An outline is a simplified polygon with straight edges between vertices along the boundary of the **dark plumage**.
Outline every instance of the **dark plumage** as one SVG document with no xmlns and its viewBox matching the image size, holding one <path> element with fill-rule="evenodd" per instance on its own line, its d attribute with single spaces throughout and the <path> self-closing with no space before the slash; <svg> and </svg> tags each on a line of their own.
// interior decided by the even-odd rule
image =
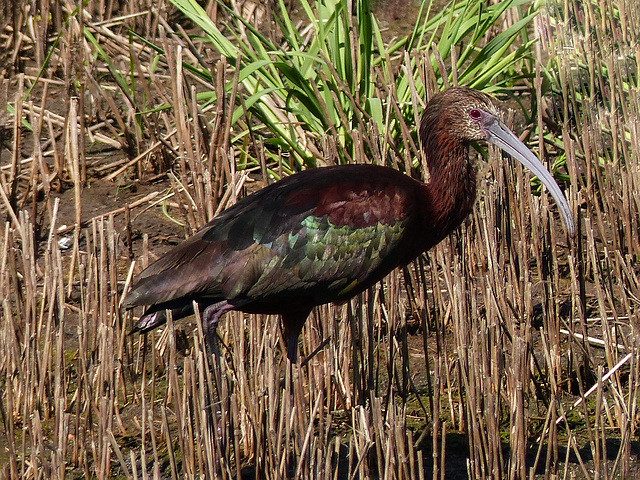
<svg viewBox="0 0 640 480">
<path fill-rule="evenodd" d="M 468 156 L 469 142 L 484 140 L 495 144 L 515 157 L 538 175 L 557 201 L 568 231 L 573 234 L 573 223 L 568 204 L 552 177 L 536 158 L 498 118 L 489 96 L 477 91 L 460 87 L 440 92 L 429 102 L 422 117 L 419 134 L 429 175 L 428 183 L 422 183 L 390 168 L 370 165 L 349 165 L 312 169 L 290 176 L 243 199 L 204 226 L 201 230 L 144 270 L 122 304 L 128 308 L 140 305 L 150 306 L 140 319 L 136 329 L 145 333 L 166 321 L 165 309 L 171 309 L 174 320 L 192 314 L 194 300 L 203 312 L 203 322 L 210 340 L 221 315 L 228 310 L 282 315 L 289 360 L 296 362 L 298 334 L 314 305 L 345 301 L 376 283 L 398 266 L 405 265 L 449 235 L 471 211 L 476 197 L 475 171 Z"/>
</svg>

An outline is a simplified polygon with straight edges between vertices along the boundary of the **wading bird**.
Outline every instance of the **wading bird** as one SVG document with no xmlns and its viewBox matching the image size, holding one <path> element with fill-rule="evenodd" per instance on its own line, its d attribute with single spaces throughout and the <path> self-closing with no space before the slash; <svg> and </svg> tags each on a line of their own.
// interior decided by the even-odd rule
<svg viewBox="0 0 640 480">
<path fill-rule="evenodd" d="M 498 146 L 523 164 L 540 178 L 557 202 L 568 233 L 573 236 L 574 226 L 569 206 L 555 180 L 534 155 L 502 122 L 489 96 L 468 88 L 456 87 L 435 95 L 427 105 L 420 124 L 419 135 L 429 175 L 427 183 L 420 182 L 390 168 L 371 165 L 348 165 L 310 169 L 288 177 L 244 198 L 212 220 L 196 233 L 144 270 L 122 304 L 128 308 L 142 305 L 149 306 L 137 323 L 136 330 L 146 332 L 166 322 L 166 309 L 171 310 L 173 320 L 194 313 L 193 302 L 198 303 L 208 344 L 212 341 L 219 318 L 229 310 L 265 314 L 280 314 L 287 346 L 287 356 L 293 364 L 297 358 L 298 336 L 313 307 L 330 302 L 343 302 L 375 284 L 396 268 L 407 264 L 442 240 L 458 227 L 472 210 L 476 195 L 476 172 L 469 158 L 470 142 L 483 140 Z"/>
</svg>

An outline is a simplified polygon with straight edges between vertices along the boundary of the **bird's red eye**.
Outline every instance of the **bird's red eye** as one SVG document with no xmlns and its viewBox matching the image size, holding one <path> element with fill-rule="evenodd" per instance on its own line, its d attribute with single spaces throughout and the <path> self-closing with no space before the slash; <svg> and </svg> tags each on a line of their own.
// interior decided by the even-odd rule
<svg viewBox="0 0 640 480">
<path fill-rule="evenodd" d="M 469 112 L 469 113 L 472 118 L 477 119 L 481 117 L 481 114 L 480 110 L 476 109 L 474 109 Z"/>
</svg>

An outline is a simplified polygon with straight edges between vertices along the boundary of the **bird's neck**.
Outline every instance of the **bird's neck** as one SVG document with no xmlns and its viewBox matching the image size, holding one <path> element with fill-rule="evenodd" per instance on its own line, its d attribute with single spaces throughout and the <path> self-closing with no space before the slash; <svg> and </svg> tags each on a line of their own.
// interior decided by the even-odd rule
<svg viewBox="0 0 640 480">
<path fill-rule="evenodd" d="M 431 220 L 443 238 L 457 228 L 472 211 L 476 196 L 476 172 L 469 159 L 469 151 L 468 146 L 459 141 L 449 138 L 447 142 L 437 142 L 436 147 L 425 152 L 430 178 L 425 186 L 428 192 Z"/>
</svg>

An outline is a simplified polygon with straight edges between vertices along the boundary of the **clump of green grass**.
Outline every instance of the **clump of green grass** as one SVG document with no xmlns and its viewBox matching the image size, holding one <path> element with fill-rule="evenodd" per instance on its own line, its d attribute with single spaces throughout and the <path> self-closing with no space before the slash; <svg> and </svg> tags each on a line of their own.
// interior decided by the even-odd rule
<svg viewBox="0 0 640 480">
<path fill-rule="evenodd" d="M 527 38 L 527 29 L 537 12 L 532 8 L 506 29 L 498 30 L 506 10 L 525 10 L 526 2 L 508 0 L 486 7 L 480 3 L 468 0 L 453 2 L 434 15 L 430 15 L 432 2 L 423 2 L 413 33 L 387 46 L 367 0 L 352 3 L 345 0 L 301 2 L 304 29 L 294 25 L 283 0 L 277 2 L 279 11 L 272 17 L 280 35 L 264 35 L 238 13 L 221 4 L 231 18 L 222 32 L 195 1 L 173 0 L 174 5 L 199 28 L 194 35 L 205 47 L 215 49 L 235 70 L 234 79 L 225 85 L 225 92 L 235 92 L 230 124 L 234 133 L 232 144 L 238 145 L 248 165 L 259 165 L 259 159 L 247 149 L 247 138 L 257 133 L 264 138 L 270 163 L 278 159 L 278 152 L 289 152 L 290 164 L 282 166 L 288 172 L 320 163 L 347 163 L 357 161 L 387 162 L 388 149 L 379 147 L 379 138 L 405 161 L 418 157 L 414 139 L 408 152 L 403 152 L 403 146 L 420 109 L 429 83 L 431 87 L 460 83 L 497 93 L 504 92 L 522 76 L 521 67 L 531 55 L 532 41 Z M 191 71 L 213 83 L 208 63 L 188 64 Z M 215 90 L 199 93 L 204 106 L 218 97 Z M 323 144 L 328 138 L 335 151 L 335 158 L 330 158 Z M 448 60 L 453 64 L 450 69 L 444 65 Z"/>
</svg>

